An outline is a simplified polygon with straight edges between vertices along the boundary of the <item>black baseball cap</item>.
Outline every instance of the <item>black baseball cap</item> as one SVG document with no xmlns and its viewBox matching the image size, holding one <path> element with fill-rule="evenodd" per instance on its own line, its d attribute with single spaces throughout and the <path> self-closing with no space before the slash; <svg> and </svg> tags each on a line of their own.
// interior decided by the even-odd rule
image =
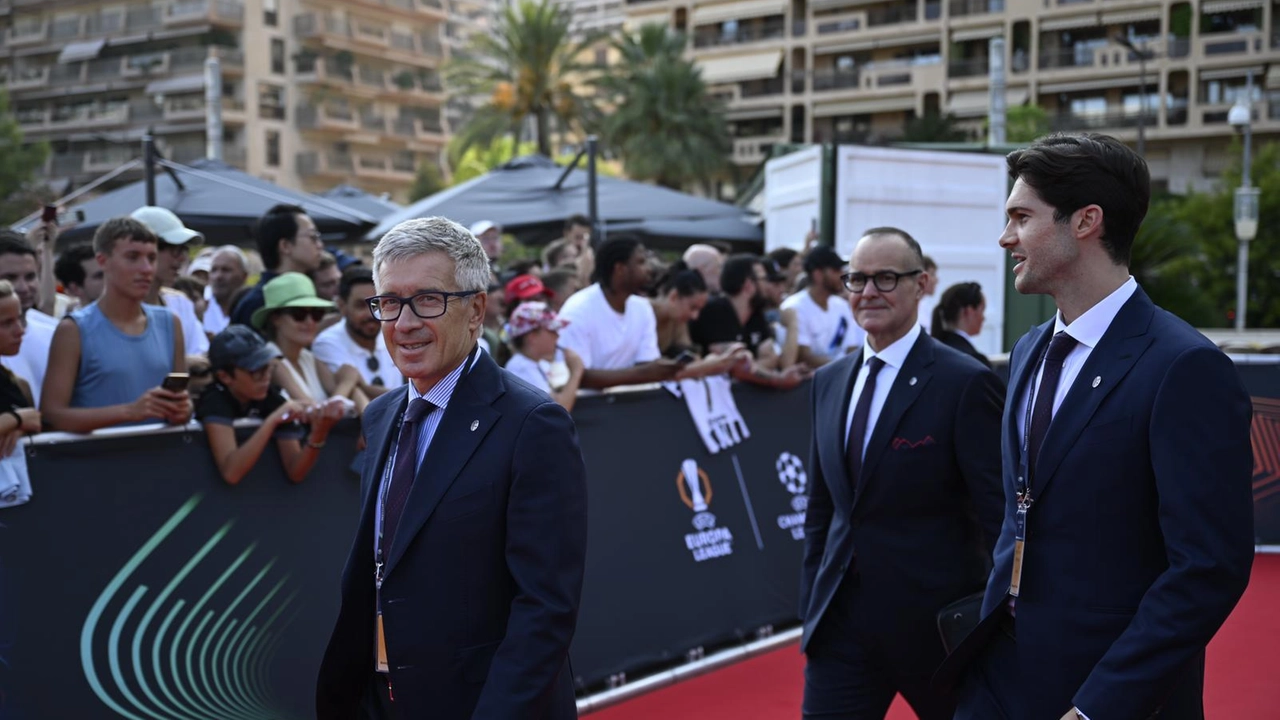
<svg viewBox="0 0 1280 720">
<path fill-rule="evenodd" d="M 806 273 L 819 269 L 843 269 L 846 264 L 835 250 L 829 246 L 820 245 L 811 249 L 805 258 L 803 266 Z"/>
<path fill-rule="evenodd" d="M 243 325 L 234 324 L 229 326 L 210 341 L 208 356 L 211 367 L 216 370 L 225 370 L 231 368 L 240 368 L 251 372 L 259 370 L 275 359 L 283 356 L 277 345 L 267 341 L 251 328 Z"/>
<path fill-rule="evenodd" d="M 786 276 L 778 266 L 777 262 L 767 256 L 762 258 L 762 263 L 766 273 L 767 280 L 771 282 L 782 282 L 786 280 Z"/>
</svg>

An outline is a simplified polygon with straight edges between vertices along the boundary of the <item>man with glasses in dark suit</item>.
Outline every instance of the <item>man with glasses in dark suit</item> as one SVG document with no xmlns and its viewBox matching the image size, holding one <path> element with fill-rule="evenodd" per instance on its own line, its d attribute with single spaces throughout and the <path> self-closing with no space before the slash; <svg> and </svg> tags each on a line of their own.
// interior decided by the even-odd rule
<svg viewBox="0 0 1280 720">
<path fill-rule="evenodd" d="M 340 612 L 321 666 L 316 699 L 318 720 L 379 720 L 503 718 L 527 720 L 570 720 L 576 717 L 574 683 L 567 656 L 576 625 L 585 563 L 587 510 L 585 468 L 572 418 L 560 405 L 499 367 L 477 344 L 488 300 L 489 266 L 481 244 L 464 228 L 442 217 L 405 221 L 383 236 L 372 255 L 377 294 L 366 301 L 399 370 L 410 382 L 370 402 L 362 421 L 369 454 L 361 476 L 361 511 L 356 538 L 342 578 Z"/>
<path fill-rule="evenodd" d="M 405 379 L 395 367 L 381 334 L 380 323 L 372 317 L 366 298 L 375 294 L 372 270 L 362 265 L 353 265 L 343 272 L 339 287 L 337 305 L 345 321 L 320 332 L 313 345 L 312 352 L 334 372 L 344 365 L 350 365 L 358 371 L 362 379 L 361 389 L 371 399 L 403 384 Z"/>
</svg>

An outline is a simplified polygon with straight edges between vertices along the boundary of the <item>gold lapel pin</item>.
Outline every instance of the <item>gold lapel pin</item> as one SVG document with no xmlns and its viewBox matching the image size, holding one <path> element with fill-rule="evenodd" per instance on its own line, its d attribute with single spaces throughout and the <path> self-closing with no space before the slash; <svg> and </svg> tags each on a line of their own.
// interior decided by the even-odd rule
<svg viewBox="0 0 1280 720">
<path fill-rule="evenodd" d="M 1096 376 L 1092 383 L 1092 387 L 1097 389 L 1101 383 L 1102 379 L 1100 376 Z"/>
<path fill-rule="evenodd" d="M 478 420 L 473 420 L 473 421 L 470 426 L 470 430 L 473 432 L 477 430 L 479 425 Z"/>
</svg>

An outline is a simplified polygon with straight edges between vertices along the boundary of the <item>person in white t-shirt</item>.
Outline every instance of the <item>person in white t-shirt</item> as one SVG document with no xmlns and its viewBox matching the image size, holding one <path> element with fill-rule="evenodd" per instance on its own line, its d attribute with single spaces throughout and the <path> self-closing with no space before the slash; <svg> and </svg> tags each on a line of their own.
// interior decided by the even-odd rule
<svg viewBox="0 0 1280 720">
<path fill-rule="evenodd" d="M 185 294 L 171 289 L 172 285 L 180 275 L 189 257 L 189 247 L 204 243 L 203 235 L 186 227 L 174 213 L 164 208 L 152 206 L 144 206 L 131 213 L 131 217 L 143 223 L 160 238 L 159 255 L 155 269 L 152 291 L 145 302 L 152 305 L 164 305 L 179 318 L 182 326 L 186 355 L 204 355 L 209 347 L 209 339 L 196 312 L 194 304 Z"/>
<path fill-rule="evenodd" d="M 404 384 L 404 378 L 396 368 L 382 336 L 380 323 L 373 317 L 366 298 L 376 295 L 371 268 L 361 265 L 354 265 L 343 271 L 338 290 L 338 305 L 343 321 L 326 329 L 319 334 L 311 348 L 316 358 L 336 374 L 345 364 L 355 368 L 361 376 L 360 388 L 370 399 Z"/>
<path fill-rule="evenodd" d="M 570 322 L 560 337 L 562 346 L 580 355 L 585 368 L 582 387 L 596 389 L 677 379 L 680 364 L 662 358 L 658 347 L 656 318 L 650 303 L 640 295 L 650 284 L 647 254 L 643 245 L 635 238 L 621 237 L 605 241 L 597 251 L 595 274 L 596 283 L 574 294 L 562 306 L 560 316 Z"/>
<path fill-rule="evenodd" d="M 505 327 L 513 352 L 504 369 L 545 393 L 568 411 L 572 411 L 584 371 L 582 359 L 572 351 L 558 346 L 559 332 L 569 323 L 549 309 L 546 303 L 537 300 L 520 304 L 512 313 Z"/>
<path fill-rule="evenodd" d="M 804 269 L 810 280 L 807 288 L 787 298 L 782 304 L 782 310 L 795 310 L 799 350 L 798 361 L 816 369 L 862 345 L 865 334 L 855 321 L 848 303 L 844 298 L 842 274 L 846 264 L 830 246 L 817 246 L 812 249 L 804 260 Z"/>
</svg>

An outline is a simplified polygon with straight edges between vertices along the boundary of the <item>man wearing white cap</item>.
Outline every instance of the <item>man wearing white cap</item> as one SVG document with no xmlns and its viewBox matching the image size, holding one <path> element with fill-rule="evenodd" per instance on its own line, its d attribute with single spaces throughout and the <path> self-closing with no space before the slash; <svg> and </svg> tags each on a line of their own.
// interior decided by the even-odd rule
<svg viewBox="0 0 1280 720">
<path fill-rule="evenodd" d="M 154 305 L 164 305 L 179 318 L 182 324 L 186 355 L 204 355 L 208 350 L 209 340 L 196 312 L 194 304 L 185 294 L 172 289 L 173 282 L 179 277 L 189 257 L 189 247 L 204 243 L 203 235 L 186 227 L 178 217 L 168 209 L 152 206 L 145 206 L 134 211 L 130 216 L 148 226 L 160 239 L 158 257 L 152 289 L 145 302 Z"/>
<path fill-rule="evenodd" d="M 479 240 L 490 262 L 491 267 L 496 267 L 502 254 L 501 231 L 501 226 L 489 220 L 482 220 L 472 225 L 470 229 L 471 234 Z"/>
</svg>

